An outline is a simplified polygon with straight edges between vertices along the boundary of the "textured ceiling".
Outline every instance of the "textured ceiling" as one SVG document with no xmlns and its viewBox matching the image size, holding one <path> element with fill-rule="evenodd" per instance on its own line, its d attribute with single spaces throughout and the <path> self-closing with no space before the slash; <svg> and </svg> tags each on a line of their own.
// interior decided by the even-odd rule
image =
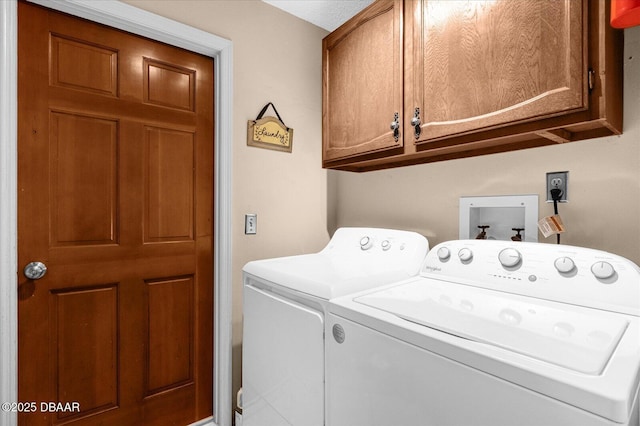
<svg viewBox="0 0 640 426">
<path fill-rule="evenodd" d="M 374 0 L 263 0 L 264 2 L 283 10 L 302 19 L 329 31 L 332 31 L 370 4 Z"/>
</svg>

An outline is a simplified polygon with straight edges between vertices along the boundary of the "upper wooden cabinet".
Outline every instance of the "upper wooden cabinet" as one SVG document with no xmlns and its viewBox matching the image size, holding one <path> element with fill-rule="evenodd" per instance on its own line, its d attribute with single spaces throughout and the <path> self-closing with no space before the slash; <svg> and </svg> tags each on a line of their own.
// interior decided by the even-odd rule
<svg viewBox="0 0 640 426">
<path fill-rule="evenodd" d="M 372 170 L 560 143 L 622 133 L 622 32 L 609 27 L 609 2 L 581 0 L 518 0 L 457 1 L 406 0 L 402 3 L 380 0 L 324 39 L 323 86 L 323 167 L 357 171 Z M 390 111 L 394 111 L 397 91 L 402 93 L 403 110 L 398 115 L 402 123 L 397 143 L 380 144 L 392 136 Z M 396 53 L 395 34 L 392 43 L 390 33 L 400 27 L 401 54 Z M 374 63 L 364 61 L 377 50 L 383 50 Z M 396 81 L 397 63 L 403 71 L 401 81 Z M 380 28 L 371 24 L 377 20 L 386 22 Z M 338 55 L 339 45 L 349 46 Z M 342 55 L 348 55 L 351 59 L 336 60 Z"/>
<path fill-rule="evenodd" d="M 578 1 L 539 0 L 473 1 L 436 1 L 412 2 L 415 19 L 407 22 L 409 33 L 407 38 L 413 42 L 408 64 L 407 87 L 408 106 L 420 107 L 422 122 L 419 143 L 508 123 L 588 108 L 587 76 L 586 27 L 583 23 L 586 10 L 586 2 Z"/>
<path fill-rule="evenodd" d="M 402 0 L 376 2 L 323 40 L 323 133 L 324 161 L 348 158 L 367 153 L 384 151 L 402 147 L 403 97 L 403 85 Z M 391 124 L 394 120 L 398 126 L 397 132 L 391 129 Z"/>
</svg>

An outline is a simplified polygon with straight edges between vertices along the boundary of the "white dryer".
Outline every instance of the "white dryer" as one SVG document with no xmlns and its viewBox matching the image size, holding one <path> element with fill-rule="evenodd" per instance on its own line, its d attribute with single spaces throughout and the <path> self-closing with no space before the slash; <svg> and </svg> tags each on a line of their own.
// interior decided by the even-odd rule
<svg viewBox="0 0 640 426">
<path fill-rule="evenodd" d="M 422 236 L 413 232 L 371 228 L 339 228 L 326 247 L 318 253 L 248 262 L 243 269 L 244 292 L 243 309 L 243 426 L 320 426 L 325 424 L 325 322 L 327 303 L 332 298 L 398 281 L 417 275 L 428 251 L 428 241 Z"/>
<path fill-rule="evenodd" d="M 631 261 L 602 251 L 561 245 L 472 240 L 447 242 L 434 247 L 427 256 L 420 276 L 381 288 L 335 299 L 330 303 L 327 327 L 335 335 L 327 340 L 327 426 L 470 426 L 474 425 L 589 426 L 639 425 L 640 342 L 640 269 Z"/>
</svg>

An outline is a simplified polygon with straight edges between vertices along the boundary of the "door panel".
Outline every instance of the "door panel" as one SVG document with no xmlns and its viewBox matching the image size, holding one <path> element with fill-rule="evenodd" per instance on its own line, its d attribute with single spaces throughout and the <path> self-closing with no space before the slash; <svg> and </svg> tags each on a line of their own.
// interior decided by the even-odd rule
<svg viewBox="0 0 640 426">
<path fill-rule="evenodd" d="M 213 67 L 212 59 L 19 1 L 18 157 L 18 248 L 19 270 L 35 259 L 48 265 L 48 273 L 37 282 L 19 275 L 19 401 L 78 403 L 80 412 L 40 412 L 19 414 L 20 425 L 58 424 L 181 425 L 212 415 L 213 287 Z"/>
<path fill-rule="evenodd" d="M 144 63 L 145 79 L 144 77 L 145 102 L 154 104 L 167 106 L 184 110 L 193 111 L 195 94 L 195 74 L 192 70 L 180 68 L 149 59 L 145 58 Z"/>
<path fill-rule="evenodd" d="M 116 120 L 52 111 L 50 115 L 50 129 L 49 133 L 50 147 L 51 232 L 50 243 L 54 246 L 92 244 L 117 244 L 117 212 L 118 124 Z"/>
<path fill-rule="evenodd" d="M 82 288 L 78 285 L 71 289 L 52 292 L 52 320 L 51 327 L 52 341 L 58 344 L 52 348 L 54 364 L 55 381 L 58 385 L 56 391 L 58 395 L 78 395 L 77 401 L 83 412 L 95 413 L 116 408 L 118 404 L 118 391 L 119 385 L 117 347 L 119 326 L 117 313 L 118 299 L 118 285 L 111 284 L 106 286 Z M 75 345 L 78 340 L 84 341 L 83 346 Z"/>
<path fill-rule="evenodd" d="M 194 171 L 194 133 L 188 132 L 152 127 L 145 127 L 145 166 L 146 170 L 145 231 L 145 242 L 176 241 L 193 241 Z"/>
<path fill-rule="evenodd" d="M 148 320 L 147 341 L 147 371 L 146 396 L 148 396 L 193 382 L 193 350 L 192 346 L 193 324 L 193 276 L 170 279 L 156 280 L 146 283 Z"/>
<path fill-rule="evenodd" d="M 50 77 L 52 85 L 78 89 L 100 94 L 117 96 L 118 78 L 117 68 L 118 62 L 118 51 L 84 41 L 73 40 L 60 35 L 51 35 L 51 50 Z M 83 67 L 77 67 L 80 63 Z"/>
</svg>

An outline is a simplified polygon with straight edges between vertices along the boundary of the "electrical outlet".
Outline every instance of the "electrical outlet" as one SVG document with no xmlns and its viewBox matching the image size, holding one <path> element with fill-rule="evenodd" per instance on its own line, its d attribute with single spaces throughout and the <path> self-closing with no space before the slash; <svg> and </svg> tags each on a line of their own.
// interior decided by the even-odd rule
<svg viewBox="0 0 640 426">
<path fill-rule="evenodd" d="M 245 217 L 245 234 L 249 235 L 250 234 L 256 234 L 257 232 L 257 215 L 255 214 L 246 214 Z"/>
<path fill-rule="evenodd" d="M 554 202 L 551 194 L 551 190 L 556 188 L 561 190 L 562 192 L 559 202 L 568 202 L 568 171 L 561 172 L 548 172 L 546 175 L 546 198 L 547 202 Z"/>
</svg>

